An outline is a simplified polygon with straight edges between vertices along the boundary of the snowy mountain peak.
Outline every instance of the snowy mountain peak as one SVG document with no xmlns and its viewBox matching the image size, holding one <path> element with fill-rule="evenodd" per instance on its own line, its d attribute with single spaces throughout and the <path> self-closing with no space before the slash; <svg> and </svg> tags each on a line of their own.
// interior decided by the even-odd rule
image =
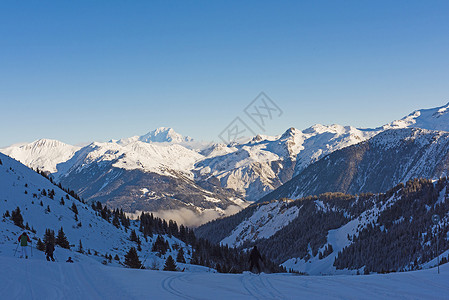
<svg viewBox="0 0 449 300">
<path fill-rule="evenodd" d="M 0 150 L 3 153 L 18 160 L 32 168 L 38 168 L 44 171 L 56 172 L 57 168 L 56 169 L 57 164 L 69 160 L 80 147 L 69 145 L 59 141 L 50 139 L 40 139 L 31 143 L 11 146 Z"/>
<path fill-rule="evenodd" d="M 413 112 L 407 116 L 399 120 L 394 121 L 384 126 L 383 125 L 383 129 L 396 129 L 409 127 L 426 129 L 430 130 L 449 131 L 449 102 L 446 105 L 439 107 L 434 108 L 417 110 Z"/>
<path fill-rule="evenodd" d="M 43 148 L 43 147 L 50 148 L 55 148 L 63 146 L 67 146 L 68 145 L 64 143 L 57 140 L 43 138 L 35 141 L 29 144 L 23 146 L 25 146 L 24 149 Z"/>
<path fill-rule="evenodd" d="M 194 141 L 191 137 L 182 135 L 176 132 L 174 129 L 166 127 L 160 127 L 141 136 L 135 136 L 128 138 L 121 139 L 117 141 L 113 140 L 109 141 L 122 145 L 125 145 L 139 141 L 146 143 L 173 143 L 177 144 L 193 142 Z"/>
<path fill-rule="evenodd" d="M 189 142 L 194 140 L 192 138 L 187 136 L 185 137 L 180 134 L 176 132 L 171 128 L 164 127 L 160 127 L 144 135 L 139 137 L 140 141 L 149 143 L 154 142 L 163 142 L 176 143 Z"/>
<path fill-rule="evenodd" d="M 293 127 L 291 127 L 288 129 L 282 134 L 281 139 L 289 139 L 287 138 L 293 137 L 298 134 L 302 132 L 301 131 Z"/>
</svg>

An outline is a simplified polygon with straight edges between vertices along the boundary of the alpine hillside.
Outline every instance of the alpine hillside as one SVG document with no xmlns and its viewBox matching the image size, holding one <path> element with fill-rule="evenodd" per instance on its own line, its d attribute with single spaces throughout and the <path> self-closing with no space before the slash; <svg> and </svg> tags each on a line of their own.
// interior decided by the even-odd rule
<svg viewBox="0 0 449 300">
<path fill-rule="evenodd" d="M 2 215 L 0 222 L 0 253 L 2 257 L 18 257 L 21 253 L 17 240 L 22 232 L 26 232 L 31 238 L 31 248 L 27 247 L 29 259 L 45 260 L 43 251 L 48 243 L 56 246 L 54 256 L 57 261 L 63 262 L 70 256 L 77 262 L 108 265 L 112 266 L 158 270 L 167 269 L 168 261 L 172 260 L 169 270 L 173 271 L 180 270 L 198 272 L 214 271 L 239 273 L 248 268 L 248 255 L 238 250 L 211 244 L 205 240 L 197 239 L 192 230 L 171 220 L 166 221 L 149 214 L 142 213 L 135 219 L 131 219 L 121 210 L 111 210 L 100 202 L 89 204 L 85 203 L 72 191 L 55 184 L 43 172 L 39 174 L 4 154 L 0 154 L 0 211 Z M 274 264 L 267 258 L 270 270 L 274 272 L 285 270 Z"/>
<path fill-rule="evenodd" d="M 396 186 L 385 193 L 375 194 L 361 194 L 356 196 L 340 193 L 328 193 L 294 200 L 284 199 L 254 204 L 233 216 L 213 221 L 197 228 L 195 232 L 198 236 L 206 238 L 215 243 L 219 243 L 243 249 L 249 249 L 256 244 L 261 252 L 287 268 L 312 275 L 335 274 L 379 273 L 405 271 L 431 267 L 437 264 L 436 256 L 441 254 L 442 263 L 446 263 L 449 255 L 449 202 L 448 198 L 449 180 L 444 177 L 436 181 L 421 179 L 415 179 Z M 438 225 L 432 224 L 432 217 L 435 213 L 442 218 Z"/>
</svg>

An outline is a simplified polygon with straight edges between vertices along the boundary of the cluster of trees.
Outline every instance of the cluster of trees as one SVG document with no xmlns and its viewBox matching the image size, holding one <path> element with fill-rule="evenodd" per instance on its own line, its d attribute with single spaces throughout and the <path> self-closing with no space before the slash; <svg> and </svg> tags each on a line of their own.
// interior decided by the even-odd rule
<svg viewBox="0 0 449 300">
<path fill-rule="evenodd" d="M 57 186 L 62 190 L 74 198 L 83 203 L 85 203 L 85 201 L 76 193 L 72 190 L 67 188 L 64 188 L 61 184 L 61 183 L 56 184 L 53 179 L 49 172 L 47 172 L 40 170 L 37 168 L 38 169 L 33 170 L 47 179 L 53 184 L 56 186 Z M 54 191 L 53 192 L 54 194 Z"/>
<path fill-rule="evenodd" d="M 11 219 L 17 227 L 24 228 L 23 220 L 23 216 L 21 214 L 20 208 L 18 207 L 13 211 L 11 213 Z M 8 211 L 4 214 L 9 215 L 9 213 Z"/>
<path fill-rule="evenodd" d="M 19 207 L 15 207 L 17 208 L 10 213 L 7 209 L 5 212 L 2 217 L 5 219 L 8 218 L 10 218 L 16 226 L 20 227 L 20 228 L 28 230 L 34 233 L 36 233 L 36 230 L 32 227 L 29 226 L 28 221 L 24 226 L 24 220 Z"/>
<path fill-rule="evenodd" d="M 215 244 L 205 239 L 196 237 L 193 230 L 183 225 L 178 226 L 176 222 L 171 220 L 167 221 L 156 217 L 150 213 L 142 213 L 139 218 L 140 223 L 139 230 L 145 237 L 149 236 L 158 235 L 152 247 L 152 252 L 158 252 L 162 255 L 166 254 L 170 247 L 169 243 L 161 235 L 174 236 L 188 245 L 192 246 L 192 258 L 190 263 L 217 269 L 217 271 L 225 273 L 233 272 L 234 273 L 239 273 L 245 270 L 249 269 L 249 259 L 248 254 L 241 250 Z M 274 272 L 286 271 L 266 258 L 265 263 L 267 271 Z M 176 258 L 176 262 L 181 263 L 185 263 L 184 250 L 180 247 Z M 166 262 L 171 270 L 172 266 L 170 260 L 173 259 L 170 255 Z M 134 250 L 130 250 L 127 255 L 134 257 Z M 134 235 L 131 231 L 130 239 L 133 240 Z M 136 259 L 134 259 L 134 267 L 138 265 Z"/>
<path fill-rule="evenodd" d="M 150 251 L 160 253 L 161 255 L 165 255 L 168 250 L 170 250 L 170 246 L 168 242 L 160 235 L 158 235 L 155 242 L 153 243 L 152 250 Z"/>
<path fill-rule="evenodd" d="M 146 213 L 142 212 L 139 218 L 140 223 L 139 227 L 139 231 L 143 233 L 145 237 L 148 236 L 153 236 L 153 234 L 173 236 L 188 244 L 192 244 L 196 239 L 195 235 L 193 230 L 188 228 L 183 225 L 178 226 L 176 222 L 171 220 L 167 221 L 160 218 L 155 217 L 150 213 Z"/>
<path fill-rule="evenodd" d="M 219 272 L 224 273 L 240 273 L 246 270 L 249 270 L 250 265 L 249 258 L 249 253 L 242 249 L 232 248 L 218 244 L 215 244 L 205 239 L 199 238 L 193 245 L 192 263 L 214 268 Z M 274 273 L 279 272 L 286 272 L 285 268 L 276 263 L 269 257 L 262 254 L 264 265 L 264 272 Z"/>
<path fill-rule="evenodd" d="M 132 247 L 131 247 L 127 254 L 125 256 L 124 264 L 128 267 L 138 269 L 143 268 L 142 262 L 140 261 L 136 248 Z M 172 255 L 168 256 L 165 262 L 163 269 L 165 271 L 178 271 L 178 267 L 175 262 L 172 256 L 170 256 Z"/>
<path fill-rule="evenodd" d="M 57 245 L 61 247 L 61 248 L 70 249 L 70 244 L 64 232 L 62 227 L 58 230 L 58 234 L 55 238 L 55 234 L 54 230 L 46 228 L 43 240 L 43 242 L 39 237 L 37 244 L 36 243 L 36 248 L 41 251 L 45 251 L 45 250 L 49 244 L 52 248 L 54 248 L 56 244 Z"/>
<path fill-rule="evenodd" d="M 257 244 L 260 252 L 276 262 L 281 263 L 293 257 L 307 260 L 312 257 L 317 255 L 319 250 L 327 243 L 327 235 L 329 230 L 336 229 L 340 227 L 349 221 L 348 214 L 337 204 L 342 200 L 340 195 L 335 195 L 335 198 L 330 197 L 326 203 L 327 209 L 320 209 L 315 202 L 316 198 L 310 198 L 304 199 L 294 202 L 288 205 L 296 205 L 300 207 L 299 216 L 268 239 L 262 239 L 255 242 L 248 242 L 243 244 L 243 247 L 247 248 Z"/>
<path fill-rule="evenodd" d="M 335 260 L 334 265 L 339 269 L 347 268 L 352 269 L 358 269 L 364 267 L 365 273 L 374 272 L 389 272 L 418 269 L 420 264 L 429 261 L 449 248 L 449 243 L 446 238 L 449 227 L 447 218 L 443 218 L 438 227 L 434 226 L 431 220 L 432 215 L 437 214 L 441 216 L 447 215 L 449 208 L 449 202 L 446 197 L 449 187 L 447 178 L 442 178 L 436 184 L 426 179 L 415 179 L 397 186 L 395 194 L 391 192 L 379 196 L 377 206 L 381 206 L 394 194 L 395 200 L 392 205 L 383 210 L 374 224 L 369 224 L 353 238 L 353 243 L 340 252 Z M 440 253 L 436 253 L 437 239 Z"/>
<path fill-rule="evenodd" d="M 323 252 L 319 252 L 319 259 L 322 259 L 328 256 L 332 253 L 333 253 L 333 248 L 331 244 L 327 244 Z"/>
<path fill-rule="evenodd" d="M 118 210 L 119 209 L 111 210 L 109 209 L 105 203 L 104 207 L 98 200 L 96 203 L 92 203 L 92 206 L 91 206 L 94 211 L 98 212 L 101 217 L 105 220 L 111 223 L 116 227 L 119 228 L 122 226 L 127 230 L 129 228 L 130 224 L 130 220 L 126 215 L 122 209 Z"/>
</svg>

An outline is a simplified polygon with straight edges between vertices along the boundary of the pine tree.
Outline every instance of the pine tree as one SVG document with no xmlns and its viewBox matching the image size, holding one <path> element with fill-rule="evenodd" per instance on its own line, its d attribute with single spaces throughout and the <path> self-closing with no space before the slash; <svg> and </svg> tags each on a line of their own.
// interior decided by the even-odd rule
<svg viewBox="0 0 449 300">
<path fill-rule="evenodd" d="M 74 204 L 76 203 L 73 203 L 71 209 L 75 214 L 78 214 L 78 210 L 76 205 Z"/>
<path fill-rule="evenodd" d="M 56 244 L 63 248 L 68 249 L 70 248 L 70 245 L 66 237 L 62 227 L 61 227 L 58 233 L 56 240 Z"/>
<path fill-rule="evenodd" d="M 162 236 L 158 235 L 158 236 L 152 247 L 152 252 L 158 252 L 162 255 L 164 255 L 167 251 L 168 248 L 167 247 L 168 243 L 166 242 Z"/>
<path fill-rule="evenodd" d="M 115 227 L 120 228 L 120 221 L 117 215 L 114 215 L 114 217 L 112 221 L 112 223 Z"/>
<path fill-rule="evenodd" d="M 124 264 L 129 267 L 138 269 L 141 268 L 141 263 L 138 256 L 136 249 L 133 247 L 131 247 L 127 254 L 125 256 L 125 260 Z"/>
<path fill-rule="evenodd" d="M 130 237 L 130 241 L 137 242 L 137 235 L 134 229 L 131 231 Z"/>
<path fill-rule="evenodd" d="M 84 253 L 84 251 L 81 240 L 79 240 L 79 244 L 77 252 L 82 253 Z"/>
<path fill-rule="evenodd" d="M 163 270 L 166 271 L 177 271 L 177 267 L 176 264 L 171 255 L 166 259 L 166 261 Z"/>
<path fill-rule="evenodd" d="M 63 197 L 61 197 L 60 203 L 61 205 L 65 205 L 65 202 Z"/>
<path fill-rule="evenodd" d="M 44 239 L 43 241 L 46 247 L 48 245 L 54 246 L 55 244 L 55 234 L 53 230 L 47 229 L 45 230 Z"/>
<path fill-rule="evenodd" d="M 37 250 L 44 251 L 45 251 L 45 245 L 40 238 L 39 238 L 36 244 L 36 246 Z"/>
<path fill-rule="evenodd" d="M 180 247 L 180 248 L 177 255 L 176 262 L 181 263 L 186 263 L 184 256 L 184 252 L 182 247 Z"/>
<path fill-rule="evenodd" d="M 15 225 L 20 227 L 22 228 L 24 227 L 23 222 L 23 218 L 21 214 L 20 209 L 18 206 L 14 211 L 12 211 L 11 215 L 11 219 L 14 223 Z"/>
</svg>

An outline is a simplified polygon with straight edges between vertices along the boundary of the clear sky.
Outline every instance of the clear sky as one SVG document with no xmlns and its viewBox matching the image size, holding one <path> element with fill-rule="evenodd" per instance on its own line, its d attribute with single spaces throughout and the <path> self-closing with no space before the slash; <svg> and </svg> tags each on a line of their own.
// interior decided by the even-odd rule
<svg viewBox="0 0 449 300">
<path fill-rule="evenodd" d="M 202 140 L 218 140 L 217 135 L 237 116 L 244 116 L 243 109 L 262 91 L 266 92 L 285 113 L 268 125 L 265 134 L 280 134 L 291 126 L 302 129 L 317 123 L 351 125 L 358 127 L 375 127 L 402 117 L 416 109 L 440 106 L 449 102 L 449 1 L 167 1 L 0 1 L 0 146 L 47 137 L 74 144 L 143 134 L 159 126 L 173 127 L 178 132 Z"/>
</svg>

